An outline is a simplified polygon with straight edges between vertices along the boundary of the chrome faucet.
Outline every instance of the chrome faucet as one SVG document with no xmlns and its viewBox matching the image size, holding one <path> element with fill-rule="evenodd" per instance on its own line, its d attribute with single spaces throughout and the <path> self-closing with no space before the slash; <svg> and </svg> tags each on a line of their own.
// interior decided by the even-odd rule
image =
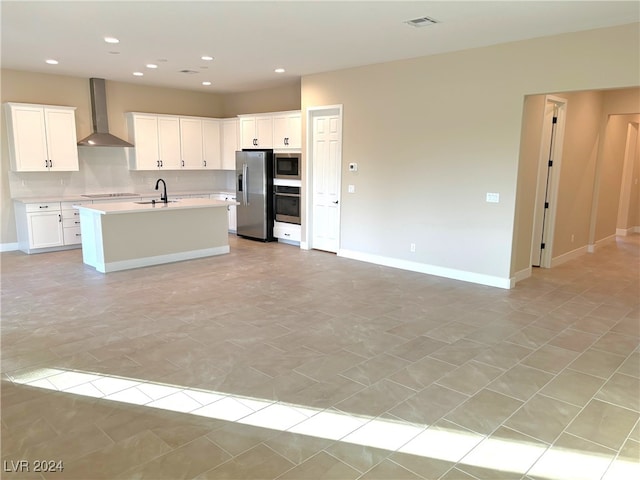
<svg viewBox="0 0 640 480">
<path fill-rule="evenodd" d="M 155 190 L 158 190 L 160 182 L 162 182 L 163 186 L 163 194 L 160 199 L 162 201 L 165 203 L 168 203 L 167 190 L 166 183 L 162 178 L 158 179 L 155 186 Z"/>
</svg>

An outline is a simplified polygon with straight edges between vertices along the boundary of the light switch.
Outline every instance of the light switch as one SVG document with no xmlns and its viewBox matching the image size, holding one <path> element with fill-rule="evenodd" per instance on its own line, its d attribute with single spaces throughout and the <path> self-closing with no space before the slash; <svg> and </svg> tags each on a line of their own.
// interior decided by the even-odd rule
<svg viewBox="0 0 640 480">
<path fill-rule="evenodd" d="M 357 163 L 349 163 L 349 165 L 348 167 L 350 172 L 356 172 L 358 170 L 358 166 Z"/>
<path fill-rule="evenodd" d="M 489 203 L 499 203 L 499 193 L 489 193 L 489 191 L 486 195 L 486 202 Z"/>
<path fill-rule="evenodd" d="M 350 184 L 349 186 L 348 184 L 348 193 L 355 193 L 355 185 Z"/>
</svg>

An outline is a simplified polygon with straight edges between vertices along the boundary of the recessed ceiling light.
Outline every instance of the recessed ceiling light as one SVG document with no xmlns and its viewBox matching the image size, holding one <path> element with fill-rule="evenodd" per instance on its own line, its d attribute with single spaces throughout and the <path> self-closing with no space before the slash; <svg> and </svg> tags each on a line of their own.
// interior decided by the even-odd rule
<svg viewBox="0 0 640 480">
<path fill-rule="evenodd" d="M 158 67 L 158 65 L 150 63 L 145 65 L 147 66 L 146 67 L 150 69 L 157 69 Z"/>
<path fill-rule="evenodd" d="M 145 74 L 141 72 L 133 72 L 133 75 L 136 76 L 142 76 Z"/>
<path fill-rule="evenodd" d="M 48 59 L 47 58 L 46 63 L 52 65 L 57 65 L 59 62 L 57 60 L 53 59 Z"/>
<path fill-rule="evenodd" d="M 103 38 L 106 43 L 115 44 L 119 43 L 119 39 L 118 39 L 114 37 L 110 37 L 108 36 Z"/>
<path fill-rule="evenodd" d="M 273 71 L 276 73 L 284 73 L 285 71 L 285 69 L 283 68 L 277 68 Z"/>
<path fill-rule="evenodd" d="M 206 86 L 210 86 L 212 83 L 209 81 L 204 81 L 203 80 L 202 85 Z"/>
<path fill-rule="evenodd" d="M 206 55 L 201 56 L 201 59 L 207 61 L 211 61 L 215 58 L 214 57 Z"/>
</svg>

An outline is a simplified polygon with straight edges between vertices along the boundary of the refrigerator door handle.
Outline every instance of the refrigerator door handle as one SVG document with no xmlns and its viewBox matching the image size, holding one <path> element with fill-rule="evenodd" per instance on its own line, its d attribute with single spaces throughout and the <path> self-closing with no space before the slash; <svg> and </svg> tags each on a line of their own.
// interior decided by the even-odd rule
<svg viewBox="0 0 640 480">
<path fill-rule="evenodd" d="M 247 163 L 243 163 L 243 205 L 247 205 L 249 204 L 248 199 L 248 167 Z"/>
</svg>

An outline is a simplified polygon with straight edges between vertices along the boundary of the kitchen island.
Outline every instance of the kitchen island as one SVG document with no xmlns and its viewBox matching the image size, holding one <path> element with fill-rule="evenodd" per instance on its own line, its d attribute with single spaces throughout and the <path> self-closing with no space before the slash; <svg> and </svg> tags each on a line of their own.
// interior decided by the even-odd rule
<svg viewBox="0 0 640 480">
<path fill-rule="evenodd" d="M 166 203 L 152 200 L 135 202 L 109 203 L 97 203 L 77 206 L 80 216 L 83 262 L 103 273 L 211 256 L 229 253 L 227 207 L 237 203 L 218 200 L 195 198 L 186 198 Z"/>
</svg>

